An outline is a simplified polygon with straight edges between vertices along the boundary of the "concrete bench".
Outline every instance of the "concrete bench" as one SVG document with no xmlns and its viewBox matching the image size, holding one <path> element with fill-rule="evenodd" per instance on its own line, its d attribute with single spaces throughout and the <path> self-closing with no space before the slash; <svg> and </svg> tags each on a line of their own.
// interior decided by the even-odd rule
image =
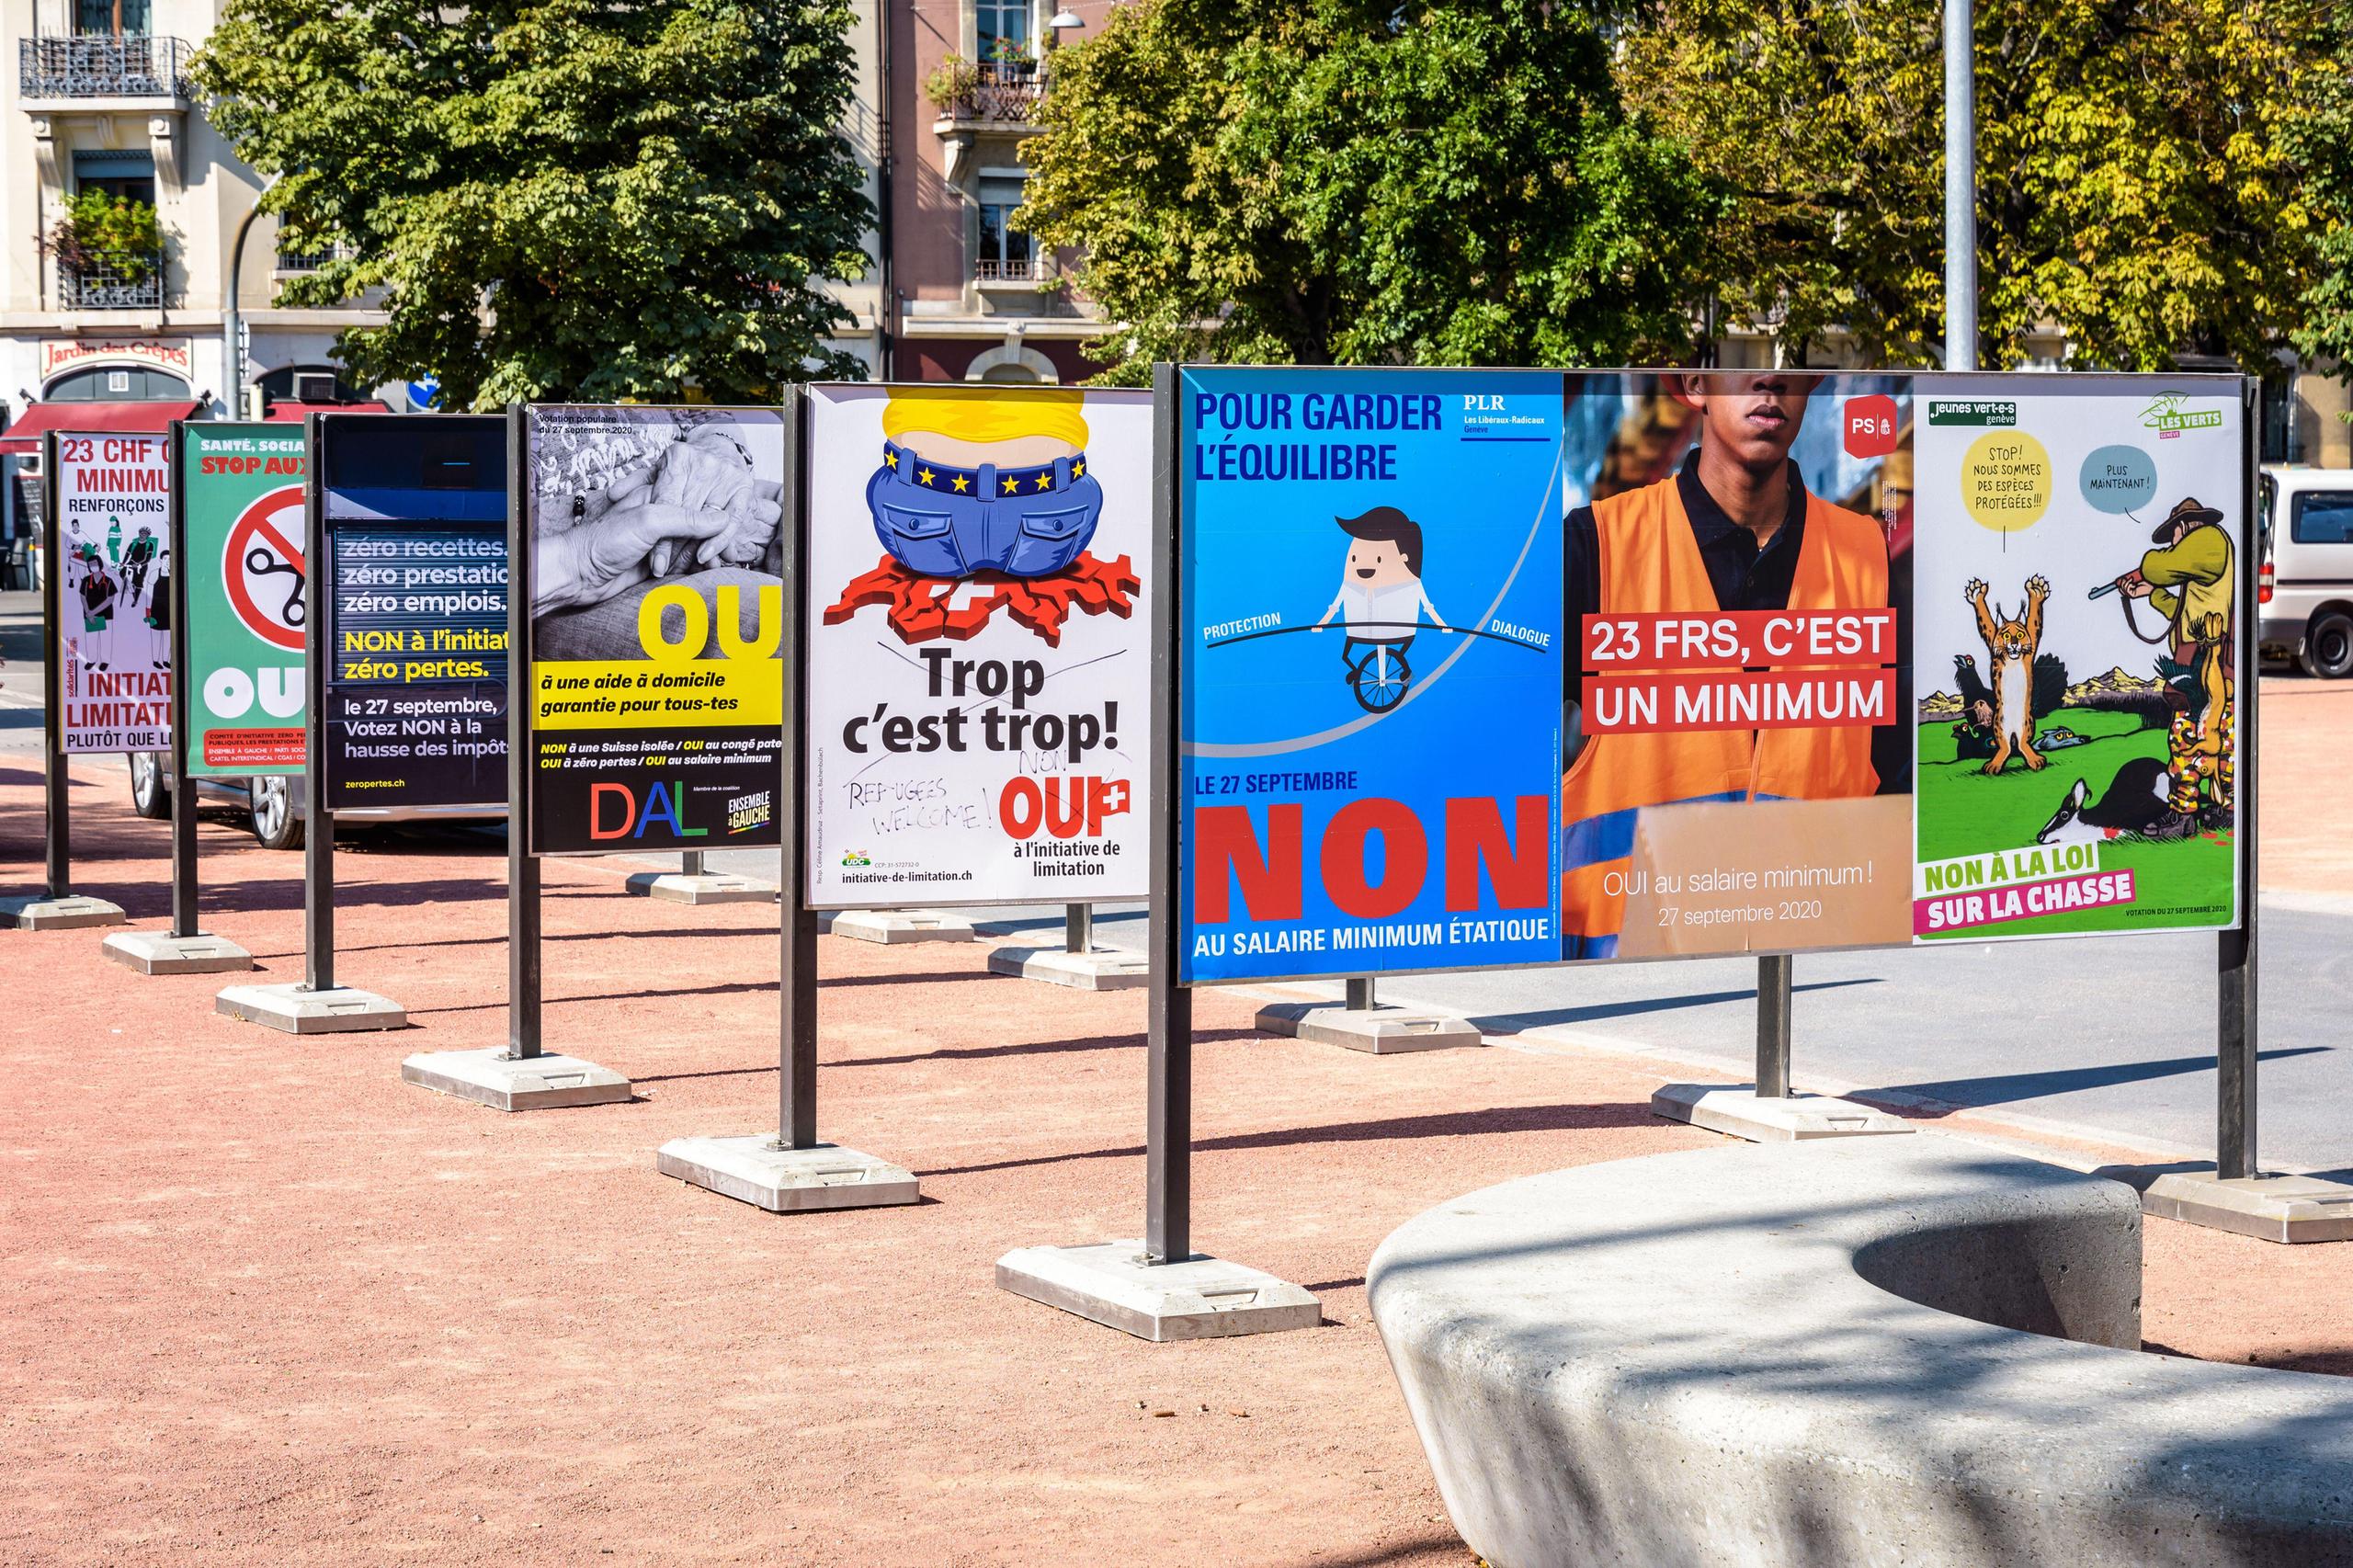
<svg viewBox="0 0 2353 1568">
<path fill-rule="evenodd" d="M 2141 1210 L 2130 1187 L 1935 1136 L 1711 1149 L 1558 1171 L 1472 1193 L 1419 1216 L 1388 1237 L 1367 1271 L 1371 1308 L 1448 1508 L 1466 1542 L 1496 1568 L 1558 1564 L 1985 1565 L 2353 1564 L 2353 1380 L 2207 1363 L 2140 1352 Z"/>
</svg>

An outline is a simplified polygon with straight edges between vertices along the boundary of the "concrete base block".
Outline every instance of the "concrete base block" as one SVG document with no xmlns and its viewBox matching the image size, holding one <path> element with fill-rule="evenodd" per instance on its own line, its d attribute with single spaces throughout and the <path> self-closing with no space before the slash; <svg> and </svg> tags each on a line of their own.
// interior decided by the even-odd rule
<svg viewBox="0 0 2353 1568">
<path fill-rule="evenodd" d="M 298 983 L 266 985 L 233 985 L 216 994 L 216 1012 L 297 1035 L 321 1033 L 396 1029 L 407 1027 L 403 1006 L 376 994 L 347 987 L 313 991 Z"/>
<path fill-rule="evenodd" d="M 1654 1114 L 1758 1143 L 1787 1142 L 1856 1136 L 1908 1133 L 1915 1130 L 1904 1119 L 1855 1102 L 1826 1096 L 1795 1096 L 1780 1098 L 1760 1097 L 1748 1086 L 1679 1084 L 1664 1085 L 1654 1094 L 1650 1106 Z"/>
<path fill-rule="evenodd" d="M 2294 1244 L 2353 1240 L 2353 1186 L 2304 1176 L 2270 1176 L 2224 1180 L 2211 1170 L 2162 1174 L 2143 1189 L 2143 1213 L 2274 1242 Z"/>
<path fill-rule="evenodd" d="M 255 968 L 248 950 L 227 939 L 203 933 L 183 937 L 141 930 L 111 933 L 101 943 L 105 956 L 147 975 L 243 971 Z"/>
<path fill-rule="evenodd" d="M 1100 949 L 1075 954 L 1060 948 L 1045 949 L 1002 947 L 991 952 L 988 966 L 993 972 L 1086 990 L 1104 991 L 1142 988 L 1149 984 L 1148 959 L 1142 953 Z"/>
<path fill-rule="evenodd" d="M 835 914 L 826 928 L 835 936 L 887 945 L 932 941 L 969 941 L 974 938 L 973 929 L 965 920 L 938 911 L 912 909 L 891 911 L 841 911 Z"/>
<path fill-rule="evenodd" d="M 1144 1263 L 1141 1241 L 1129 1240 L 1079 1246 L 1033 1246 L 1008 1252 L 995 1266 L 999 1288 L 1153 1342 L 1233 1336 L 1313 1327 L 1321 1322 L 1320 1302 L 1306 1290 L 1254 1268 L 1198 1254 L 1180 1263 L 1154 1265 Z"/>
<path fill-rule="evenodd" d="M 83 895 L 73 895 L 63 898 L 34 897 L 0 900 L 0 919 L 20 930 L 51 930 L 119 925 L 126 923 L 125 911 L 109 901 Z"/>
<path fill-rule="evenodd" d="M 1259 1031 L 1379 1054 L 1483 1045 L 1482 1033 L 1465 1018 L 1387 1006 L 1352 1011 L 1337 1003 L 1282 1003 L 1260 1009 L 1254 1023 Z"/>
<path fill-rule="evenodd" d="M 631 893 L 688 904 L 710 904 L 737 903 L 776 903 L 779 891 L 775 883 L 754 878 L 710 872 L 697 874 L 645 872 L 628 877 L 627 887 Z"/>
<path fill-rule="evenodd" d="M 724 1137 L 684 1137 L 665 1143 L 656 1152 L 658 1172 L 776 1213 L 910 1204 L 919 1201 L 918 1178 L 906 1168 L 871 1155 L 829 1144 L 797 1150 L 780 1147 L 775 1133 Z"/>
<path fill-rule="evenodd" d="M 415 1053 L 402 1062 L 402 1081 L 508 1112 L 622 1102 L 632 1097 L 631 1085 L 624 1075 L 575 1057 L 547 1053 L 528 1060 L 510 1058 L 504 1048 Z"/>
</svg>

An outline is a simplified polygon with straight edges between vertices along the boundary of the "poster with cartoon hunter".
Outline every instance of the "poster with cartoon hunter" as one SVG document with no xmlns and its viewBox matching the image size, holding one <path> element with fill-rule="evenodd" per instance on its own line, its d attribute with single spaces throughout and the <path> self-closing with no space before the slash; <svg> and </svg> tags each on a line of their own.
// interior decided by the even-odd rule
<svg viewBox="0 0 2353 1568">
<path fill-rule="evenodd" d="M 2020 381 L 1944 378 L 1919 383 L 1916 626 L 1915 937 L 1931 941 L 2231 926 L 2239 885 L 2235 777 L 2238 591 L 2247 540 L 2239 382 L 2234 377 L 2049 377 L 2050 392 L 2020 396 Z"/>
<path fill-rule="evenodd" d="M 1152 411 L 1149 392 L 1029 385 L 817 386 L 808 396 L 807 571 L 810 901 L 819 908 L 1078 903 L 1145 897 L 1149 880 L 1143 795 L 1150 696 L 1148 620 Z"/>
</svg>

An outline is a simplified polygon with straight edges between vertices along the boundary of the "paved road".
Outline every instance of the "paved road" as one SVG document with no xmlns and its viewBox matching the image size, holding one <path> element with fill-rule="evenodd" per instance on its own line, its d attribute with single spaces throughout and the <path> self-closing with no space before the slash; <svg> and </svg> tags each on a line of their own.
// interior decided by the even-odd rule
<svg viewBox="0 0 2353 1568">
<path fill-rule="evenodd" d="M 2019 1126 L 2109 1138 L 2159 1155 L 2211 1159 L 2214 1143 L 2214 937 L 2180 934 L 2131 940 L 2053 940 L 1812 956 L 1796 963 L 1794 1074 L 1801 1088 L 1967 1108 Z M 1754 1061 L 1756 964 L 1750 960 L 1711 960 L 1405 977 L 1383 983 L 1383 996 L 1466 1013 L 1488 1032 L 1541 1042 L 1599 1045 L 1747 1074 Z M 2353 895 L 2284 895 L 2264 901 L 2261 1151 L 2267 1169 L 2353 1170 Z M 986 927 L 1060 940 L 1061 910 L 1001 907 L 963 912 Z M 1113 946 L 1142 946 L 1142 910 L 1117 905 L 1097 916 L 1097 938 Z M 711 856 L 713 869 L 774 878 L 773 852 Z"/>
<path fill-rule="evenodd" d="M 0 591 L 0 756 L 39 757 L 40 746 L 41 708 L 44 673 L 42 631 L 39 593 L 23 590 Z"/>
</svg>

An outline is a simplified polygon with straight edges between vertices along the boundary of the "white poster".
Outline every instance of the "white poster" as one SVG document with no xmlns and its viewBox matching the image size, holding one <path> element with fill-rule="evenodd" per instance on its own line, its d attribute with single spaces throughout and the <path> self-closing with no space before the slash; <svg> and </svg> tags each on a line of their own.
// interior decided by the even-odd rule
<svg viewBox="0 0 2353 1568">
<path fill-rule="evenodd" d="M 2246 559 L 2246 436 L 2238 376 L 2084 376 L 1925 377 L 1915 388 L 1918 474 L 1914 642 L 1917 692 L 1915 935 L 1961 940 L 2228 926 L 2238 918 L 2237 696 Z"/>
<path fill-rule="evenodd" d="M 1149 392 L 1005 385 L 838 386 L 813 388 L 809 401 L 807 562 L 810 899 L 819 908 L 1139 900 L 1147 894 L 1148 593 L 1152 411 Z"/>
<path fill-rule="evenodd" d="M 58 584 L 63 748 L 68 754 L 165 750 L 170 744 L 170 579 L 167 442 L 164 434 L 59 434 L 55 486 L 59 536 L 52 559 L 63 567 Z"/>
</svg>

